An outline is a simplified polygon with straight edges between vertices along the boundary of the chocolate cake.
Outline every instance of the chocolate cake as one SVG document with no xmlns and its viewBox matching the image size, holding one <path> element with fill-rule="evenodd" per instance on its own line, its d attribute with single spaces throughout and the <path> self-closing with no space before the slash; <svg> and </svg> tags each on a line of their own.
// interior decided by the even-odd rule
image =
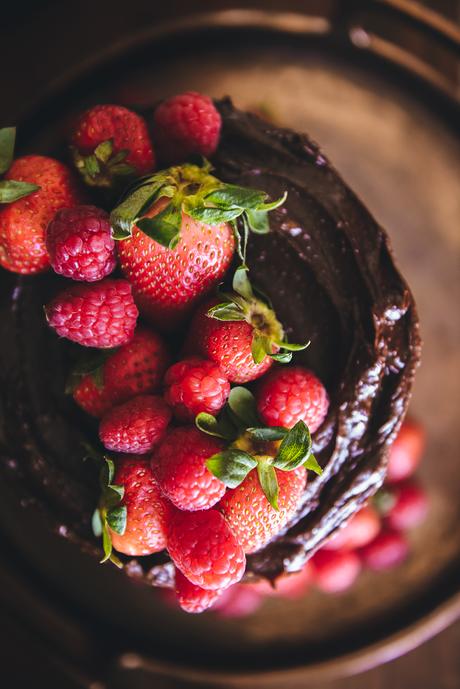
<svg viewBox="0 0 460 689">
<path fill-rule="evenodd" d="M 237 110 L 227 98 L 217 104 L 223 120 L 222 140 L 212 162 L 219 179 L 263 190 L 275 199 L 288 191 L 287 202 L 271 214 L 271 234 L 249 239 L 248 263 L 256 284 L 270 297 L 291 341 L 311 341 L 311 347 L 297 354 L 295 360 L 312 368 L 324 382 L 330 397 L 329 415 L 313 438 L 315 456 L 325 471 L 309 480 L 300 509 L 286 530 L 260 551 L 249 556 L 246 577 L 261 576 L 272 580 L 284 571 L 295 571 L 379 488 L 383 480 L 388 449 L 404 417 L 420 352 L 417 312 L 411 292 L 395 266 L 387 236 L 308 136 L 272 125 L 254 115 Z M 71 397 L 65 395 L 65 385 L 75 346 L 61 343 L 47 326 L 41 309 L 62 281 L 53 274 L 25 278 L 2 273 L 0 370 L 2 407 L 1 474 L 16 487 L 19 499 L 35 501 L 49 517 L 50 527 L 99 558 L 101 549 L 91 530 L 91 516 L 98 499 L 98 467 L 90 460 L 84 461 L 83 445 L 96 439 L 96 426 L 76 408 Z M 122 558 L 126 573 L 164 587 L 170 584 L 173 569 L 165 553 L 138 559 Z"/>
</svg>

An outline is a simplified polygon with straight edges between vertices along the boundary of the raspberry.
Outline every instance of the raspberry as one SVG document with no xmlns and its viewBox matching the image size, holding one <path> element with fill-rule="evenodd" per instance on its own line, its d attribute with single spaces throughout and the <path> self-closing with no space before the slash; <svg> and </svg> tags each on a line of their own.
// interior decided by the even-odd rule
<svg viewBox="0 0 460 689">
<path fill-rule="evenodd" d="M 75 280 L 91 282 L 99 280 L 105 277 L 113 271 L 116 265 L 115 242 L 111 234 L 111 228 L 108 214 L 104 211 L 93 206 L 86 205 L 73 208 L 66 208 L 58 211 L 51 223 L 47 226 L 46 237 L 46 245 L 51 264 L 56 273 Z"/>
<path fill-rule="evenodd" d="M 313 569 L 315 582 L 318 588 L 327 593 L 339 593 L 351 587 L 361 570 L 360 558 L 353 551 L 338 551 L 320 550 L 315 554 L 311 560 Z"/>
<path fill-rule="evenodd" d="M 226 618 L 237 618 L 246 617 L 254 613 L 260 606 L 262 602 L 262 596 L 249 585 L 242 583 L 233 586 L 225 590 L 213 608 L 219 616 Z"/>
<path fill-rule="evenodd" d="M 387 481 L 390 483 L 396 483 L 406 479 L 412 475 L 415 471 L 420 462 L 425 446 L 425 433 L 423 427 L 418 423 L 411 419 L 406 419 L 403 424 L 390 450 L 389 455 L 387 473 Z"/>
<path fill-rule="evenodd" d="M 192 583 L 178 570 L 175 571 L 175 588 L 179 606 L 188 613 L 201 613 L 213 605 L 220 597 L 222 593 L 220 590 L 206 590 Z"/>
<path fill-rule="evenodd" d="M 152 468 L 162 490 L 167 497 L 180 509 L 193 511 L 207 509 L 217 503 L 224 494 L 226 489 L 224 484 L 209 471 L 205 463 L 208 458 L 222 450 L 224 446 L 222 442 L 216 438 L 204 434 L 193 426 L 173 429 L 166 436 L 152 459 Z"/>
<path fill-rule="evenodd" d="M 221 126 L 221 117 L 210 98 L 204 95 L 194 92 L 188 92 L 171 98 L 159 105 L 154 114 L 154 137 L 159 151 L 165 161 L 172 163 L 181 162 L 191 154 L 200 154 L 204 156 L 209 156 L 217 149 Z"/>
<path fill-rule="evenodd" d="M 119 552 L 132 556 L 143 556 L 158 552 L 166 548 L 167 525 L 171 508 L 163 496 L 151 471 L 149 461 L 143 456 L 118 457 L 114 482 L 124 488 L 122 503 L 127 509 L 127 523 L 123 536 L 111 530 L 112 545 Z"/>
<path fill-rule="evenodd" d="M 227 588 L 241 579 L 245 570 L 245 554 L 223 516 L 217 510 L 211 509 L 192 513 L 178 511 L 174 514 L 170 522 L 168 534 L 168 551 L 173 562 L 186 578 L 196 585 L 208 590 L 219 590 Z"/>
<path fill-rule="evenodd" d="M 78 383 L 73 391 L 74 400 L 85 412 L 97 417 L 103 416 L 109 409 L 138 395 L 155 392 L 159 387 L 169 360 L 169 355 L 164 342 L 156 333 L 146 328 L 137 328 L 131 341 L 121 347 L 108 357 L 102 367 L 102 383 L 99 387 L 94 380 L 94 374 L 87 374 Z"/>
<path fill-rule="evenodd" d="M 218 507 L 228 522 L 245 552 L 250 553 L 257 551 L 268 543 L 288 522 L 295 513 L 304 490 L 306 482 L 306 469 L 301 466 L 291 471 L 276 470 L 279 488 L 278 503 L 278 511 L 272 507 L 264 494 L 258 478 L 256 469 L 252 470 L 237 488 L 228 490 L 220 502 Z"/>
<path fill-rule="evenodd" d="M 165 383 L 166 387 L 165 398 L 172 408 L 177 418 L 182 421 L 192 421 L 201 411 L 216 415 L 224 405 L 230 392 L 230 385 L 218 366 L 213 362 L 198 358 L 189 358 L 175 364 L 166 372 Z"/>
<path fill-rule="evenodd" d="M 107 279 L 91 285 L 74 285 L 57 296 L 46 306 L 46 315 L 49 325 L 54 328 L 59 336 L 67 338 L 83 346 L 102 348 L 111 348 L 124 344 L 132 338 L 137 320 L 138 310 L 134 303 L 129 282 L 121 279 L 117 280 Z"/>
<path fill-rule="evenodd" d="M 408 554 L 408 545 L 405 536 L 400 532 L 390 529 L 386 529 L 379 534 L 373 541 L 362 548 L 358 551 L 363 563 L 370 569 L 377 571 L 389 569 L 399 564 L 405 560 Z"/>
<path fill-rule="evenodd" d="M 293 600 L 303 597 L 311 585 L 313 577 L 313 569 L 310 561 L 308 561 L 299 572 L 286 573 L 277 578 L 272 585 L 267 579 L 262 579 L 252 584 L 248 584 L 252 589 L 261 595 L 271 597 L 279 597 Z"/>
<path fill-rule="evenodd" d="M 281 367 L 274 370 L 263 379 L 257 389 L 256 396 L 259 415 L 265 424 L 269 426 L 283 426 L 291 429 L 299 420 L 303 420 L 307 425 L 312 433 L 317 430 L 325 418 L 329 404 L 327 393 L 321 382 L 311 371 L 299 366 Z"/>
<path fill-rule="evenodd" d="M 362 547 L 374 539 L 380 531 L 380 520 L 376 511 L 371 506 L 365 506 L 351 518 L 345 526 L 335 533 L 329 541 L 325 544 L 324 548 L 330 550 L 339 550 L 337 549 L 352 550 Z"/>
<path fill-rule="evenodd" d="M 99 429 L 100 440 L 107 449 L 121 452 L 145 454 L 151 450 L 163 437 L 171 417 L 171 413 L 168 406 L 161 397 L 150 395 L 140 395 L 108 411 L 102 419 Z"/>
<path fill-rule="evenodd" d="M 428 509 L 428 502 L 426 494 L 419 486 L 413 483 L 400 484 L 393 489 L 394 504 L 390 508 L 388 512 L 385 516 L 385 520 L 392 529 L 399 530 L 404 530 L 416 527 L 425 519 Z"/>
</svg>

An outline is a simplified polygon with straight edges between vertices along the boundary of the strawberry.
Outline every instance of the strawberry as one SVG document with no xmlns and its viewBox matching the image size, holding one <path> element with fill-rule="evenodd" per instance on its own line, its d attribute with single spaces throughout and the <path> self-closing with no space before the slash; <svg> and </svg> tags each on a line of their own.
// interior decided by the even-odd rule
<svg viewBox="0 0 460 689">
<path fill-rule="evenodd" d="M 399 531 L 410 529 L 416 527 L 424 521 L 428 511 L 428 499 L 424 490 L 417 484 L 413 482 L 404 482 L 387 488 L 383 488 L 374 498 L 376 505 L 380 510 L 384 518 L 384 523 L 388 525 L 393 529 Z"/>
<path fill-rule="evenodd" d="M 406 479 L 414 473 L 420 462 L 425 446 L 426 441 L 424 430 L 420 423 L 412 419 L 407 418 L 402 425 L 398 435 L 390 449 L 388 461 L 387 476 L 388 483 L 396 483 Z"/>
<path fill-rule="evenodd" d="M 222 593 L 220 590 L 206 590 L 192 583 L 176 568 L 175 575 L 175 589 L 179 606 L 188 613 L 200 613 L 211 607 L 221 597 Z"/>
<path fill-rule="evenodd" d="M 153 395 L 139 395 L 118 406 L 112 408 L 103 416 L 99 428 L 99 436 L 102 443 L 107 449 L 120 452 L 142 454 L 149 452 L 162 439 L 171 418 L 171 413 L 165 401 L 161 397 Z"/>
<path fill-rule="evenodd" d="M 168 530 L 168 551 L 173 562 L 186 578 L 197 586 L 209 590 L 215 591 L 227 588 L 241 579 L 245 570 L 245 556 L 242 549 L 223 516 L 214 508 L 206 511 L 188 512 L 176 511 L 171 518 Z"/>
<path fill-rule="evenodd" d="M 313 577 L 318 588 L 326 593 L 338 593 L 347 590 L 355 581 L 361 569 L 361 565 L 359 557 L 352 551 L 332 551 L 320 549 L 312 558 L 310 562 L 313 569 Z"/>
<path fill-rule="evenodd" d="M 86 359 L 72 373 L 70 384 L 74 399 L 84 411 L 99 418 L 111 408 L 136 396 L 155 392 L 159 389 L 164 373 L 169 362 L 169 356 L 165 343 L 156 333 L 146 328 L 136 328 L 133 338 L 129 342 L 107 356 Z"/>
<path fill-rule="evenodd" d="M 116 463 L 106 457 L 101 474 L 101 499 L 93 518 L 93 529 L 97 536 L 103 534 L 104 560 L 111 559 L 118 563 L 117 559 L 112 553 L 112 547 L 119 552 L 132 556 L 144 556 L 163 550 L 167 543 L 167 526 L 170 516 L 171 508 L 161 493 L 151 471 L 149 462 L 144 456 L 118 456 Z"/>
<path fill-rule="evenodd" d="M 235 248 L 236 219 L 240 218 L 248 225 L 255 210 L 264 217 L 271 208 L 280 204 L 284 198 L 272 204 L 265 204 L 266 193 L 224 184 L 211 175 L 207 164 L 200 168 L 194 165 L 169 168 L 137 183 L 110 216 L 115 239 L 119 239 L 118 250 L 122 271 L 132 284 L 136 302 L 144 315 L 162 328 L 169 329 L 179 324 L 201 297 L 212 289 L 222 278 L 230 265 Z"/>
<path fill-rule="evenodd" d="M 0 182 L 0 265 L 10 271 L 25 274 L 39 273 L 49 269 L 50 263 L 45 244 L 46 227 L 60 208 L 76 206 L 80 200 L 80 195 L 71 173 L 65 165 L 49 157 L 31 155 L 20 157 L 11 164 L 12 147 L 14 143 L 14 128 L 0 129 L 0 173 L 6 172 L 4 180 Z M 9 146 L 4 145 L 9 142 Z"/>
<path fill-rule="evenodd" d="M 380 531 L 381 525 L 379 516 L 375 509 L 370 506 L 365 506 L 358 511 L 346 524 L 343 528 L 333 534 L 332 538 L 324 545 L 323 549 L 332 550 L 353 550 L 357 548 L 362 547 L 374 539 Z"/>
<path fill-rule="evenodd" d="M 85 182 L 92 186 L 111 186 L 117 177 L 125 178 L 131 175 L 144 175 L 154 168 L 154 154 L 146 123 L 142 117 L 125 107 L 116 105 L 96 105 L 83 113 L 79 118 L 72 133 L 71 142 L 75 165 L 82 175 Z"/>
<path fill-rule="evenodd" d="M 220 596 L 213 606 L 213 610 L 220 616 L 226 618 L 237 618 L 246 617 L 256 612 L 262 603 L 262 596 L 250 586 L 244 583 L 240 583 L 227 588 Z"/>
<path fill-rule="evenodd" d="M 246 268 L 239 268 L 235 273 L 233 280 L 233 292 L 211 300 L 199 309 L 195 315 L 191 325 L 186 345 L 187 350 L 195 352 L 213 361 L 219 366 L 230 382 L 245 383 L 262 376 L 271 366 L 274 360 L 286 362 L 292 358 L 292 351 L 303 349 L 308 345 L 293 345 L 285 340 L 283 328 L 272 309 L 260 298 L 256 296 L 247 276 Z"/>
<path fill-rule="evenodd" d="M 206 435 L 193 426 L 186 426 L 171 430 L 166 436 L 152 458 L 152 469 L 164 494 L 178 507 L 183 510 L 197 510 L 208 509 L 220 500 L 226 489 L 224 483 L 211 473 L 206 465 L 206 460 L 223 450 L 223 443 L 217 439 Z"/>
<path fill-rule="evenodd" d="M 278 490 L 277 509 L 275 510 L 266 498 L 259 481 L 256 470 L 252 470 L 238 487 L 228 490 L 217 507 L 223 514 L 242 547 L 245 553 L 252 553 L 262 548 L 285 527 L 298 508 L 306 485 L 306 470 L 301 466 L 290 472 L 275 470 L 278 483 Z"/>
<path fill-rule="evenodd" d="M 403 562 L 408 557 L 409 548 L 407 540 L 404 533 L 388 528 L 381 531 L 376 538 L 358 551 L 362 561 L 369 569 L 377 571 L 389 569 Z"/>
</svg>

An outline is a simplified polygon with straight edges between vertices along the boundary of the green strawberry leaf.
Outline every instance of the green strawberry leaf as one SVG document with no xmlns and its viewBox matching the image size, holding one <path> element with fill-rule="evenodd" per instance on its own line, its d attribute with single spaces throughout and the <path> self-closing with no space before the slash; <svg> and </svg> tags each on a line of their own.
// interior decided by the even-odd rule
<svg viewBox="0 0 460 689">
<path fill-rule="evenodd" d="M 112 236 L 117 240 L 128 239 L 131 235 L 132 229 L 137 220 L 143 216 L 154 204 L 160 197 L 164 196 L 171 197 L 171 190 L 170 177 L 165 171 L 142 181 L 136 186 L 132 190 L 111 213 L 110 218 L 112 229 Z"/>
<path fill-rule="evenodd" d="M 100 174 L 101 170 L 99 162 L 95 154 L 90 154 L 84 158 L 83 162 L 83 166 L 84 172 L 89 178 L 94 178 Z"/>
<path fill-rule="evenodd" d="M 237 419 L 245 424 L 245 428 L 258 426 L 260 422 L 258 417 L 255 399 L 251 392 L 245 388 L 240 386 L 238 386 L 233 388 L 230 392 L 228 400 L 228 405 L 230 409 L 237 418 Z"/>
<path fill-rule="evenodd" d="M 305 468 L 312 471 L 318 475 L 321 475 L 323 472 L 323 470 L 317 461 L 314 455 L 311 453 L 303 465 Z"/>
<path fill-rule="evenodd" d="M 278 511 L 278 505 L 279 487 L 275 469 L 270 463 L 263 461 L 259 461 L 257 465 L 258 479 L 259 477 L 260 484 L 265 495 L 271 506 Z"/>
<path fill-rule="evenodd" d="M 263 441 L 274 441 L 283 439 L 288 433 L 288 429 L 278 426 L 271 427 L 250 427 L 245 430 L 256 440 Z"/>
<path fill-rule="evenodd" d="M 16 127 L 6 127 L 0 129 L 0 174 L 4 174 L 9 168 L 13 160 L 14 151 L 16 134 Z"/>
<path fill-rule="evenodd" d="M 385 516 L 393 507 L 396 501 L 395 495 L 390 491 L 384 488 L 378 491 L 372 498 L 372 502 L 379 514 Z"/>
<path fill-rule="evenodd" d="M 207 312 L 207 316 L 214 319 L 222 321 L 242 321 L 246 320 L 244 313 L 240 310 L 238 306 L 233 303 L 222 303 L 214 306 L 210 308 Z"/>
<path fill-rule="evenodd" d="M 124 534 L 126 530 L 127 520 L 127 509 L 125 505 L 120 505 L 113 508 L 107 512 L 107 517 L 106 517 L 108 526 L 116 533 L 120 535 Z"/>
<path fill-rule="evenodd" d="M 99 538 L 102 535 L 103 527 L 99 508 L 96 508 L 93 513 L 91 522 L 92 526 L 92 530 L 95 536 Z"/>
<path fill-rule="evenodd" d="M 272 350 L 272 346 L 270 338 L 266 336 L 260 335 L 254 335 L 253 337 L 251 350 L 253 359 L 256 364 L 261 363 L 265 358 L 265 356 L 270 355 Z"/>
<path fill-rule="evenodd" d="M 111 559 L 112 551 L 112 541 L 105 516 L 104 515 L 103 520 L 102 535 L 102 540 L 104 556 L 100 561 L 101 564 Z"/>
<path fill-rule="evenodd" d="M 234 220 L 244 212 L 243 209 L 237 208 L 223 209 L 221 208 L 209 207 L 202 205 L 192 205 L 187 197 L 184 202 L 184 212 L 194 219 L 209 225 L 216 225 L 225 222 L 229 222 Z"/>
<path fill-rule="evenodd" d="M 298 421 L 295 425 L 284 438 L 280 446 L 274 461 L 274 466 L 285 471 L 290 471 L 305 463 L 311 454 L 312 444 L 310 432 L 306 424 L 302 421 Z"/>
<path fill-rule="evenodd" d="M 264 203 L 257 206 L 256 211 L 264 211 L 268 212 L 276 209 L 285 203 L 288 195 L 287 190 L 280 198 L 272 202 Z"/>
<path fill-rule="evenodd" d="M 230 441 L 234 440 L 236 436 L 236 430 L 230 419 L 229 419 L 224 410 L 219 416 L 219 420 L 210 414 L 202 412 L 197 415 L 195 419 L 195 423 L 198 429 L 204 433 Z"/>
<path fill-rule="evenodd" d="M 205 196 L 205 201 L 213 204 L 221 208 L 236 207 L 242 209 L 256 208 L 266 200 L 267 194 L 262 191 L 230 184 L 223 184 Z"/>
<path fill-rule="evenodd" d="M 279 353 L 270 354 L 271 358 L 276 361 L 283 364 L 288 363 L 290 363 L 292 359 L 292 352 L 277 352 Z"/>
<path fill-rule="evenodd" d="M 114 463 L 112 459 L 104 455 L 104 464 L 101 470 L 101 474 L 100 478 L 101 486 L 104 488 L 112 484 L 115 472 L 115 467 Z"/>
<path fill-rule="evenodd" d="M 153 217 L 140 219 L 137 223 L 137 227 L 150 237 L 163 246 L 169 249 L 174 249 L 177 245 L 180 239 L 180 233 L 182 221 L 182 213 L 181 209 L 170 202 L 162 211 Z"/>
<path fill-rule="evenodd" d="M 285 341 L 284 341 L 276 343 L 284 350 L 286 350 L 292 352 L 300 351 L 304 350 L 310 346 L 311 342 L 309 340 L 307 343 L 303 344 L 298 344 L 292 343 Z"/>
<path fill-rule="evenodd" d="M 234 274 L 232 284 L 233 290 L 243 297 L 244 299 L 249 300 L 253 299 L 254 295 L 251 284 L 248 277 L 248 267 L 243 265 L 238 267 Z"/>
<path fill-rule="evenodd" d="M 107 163 L 111 157 L 113 152 L 113 139 L 109 139 L 102 142 L 94 149 L 94 155 L 97 159 L 103 163 Z M 126 151 L 123 157 L 126 157 Z"/>
<path fill-rule="evenodd" d="M 228 488 L 235 488 L 240 485 L 250 471 L 257 466 L 257 460 L 249 454 L 239 449 L 228 449 L 214 455 L 206 460 L 206 464 L 211 473 L 222 481 Z"/>
<path fill-rule="evenodd" d="M 253 210 L 251 209 L 246 212 L 248 223 L 251 230 L 252 231 L 257 234 L 265 234 L 269 233 L 270 229 L 269 219 L 268 216 L 268 212 L 263 210 Z"/>
<path fill-rule="evenodd" d="M 4 204 L 14 202 L 39 190 L 40 190 L 40 186 L 26 182 L 11 180 L 0 181 L 0 203 Z"/>
</svg>

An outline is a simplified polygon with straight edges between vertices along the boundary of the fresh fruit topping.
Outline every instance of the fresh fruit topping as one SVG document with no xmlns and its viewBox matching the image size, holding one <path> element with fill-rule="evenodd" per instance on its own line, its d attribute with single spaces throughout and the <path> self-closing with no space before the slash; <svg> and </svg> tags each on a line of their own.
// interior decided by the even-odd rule
<svg viewBox="0 0 460 689">
<path fill-rule="evenodd" d="M 178 507 L 183 510 L 201 510 L 210 508 L 220 500 L 226 489 L 224 483 L 211 473 L 205 464 L 208 459 L 223 450 L 224 444 L 217 439 L 204 434 L 194 427 L 190 426 L 173 429 L 166 436 L 152 458 L 152 469 L 164 494 Z"/>
<path fill-rule="evenodd" d="M 274 479 L 277 483 L 277 509 L 273 509 L 272 505 L 268 502 L 256 470 L 251 471 L 237 488 L 228 490 L 223 497 L 218 506 L 238 540 L 245 553 L 252 553 L 262 548 L 285 527 L 298 508 L 302 498 L 307 478 L 305 468 L 301 466 L 289 472 L 274 469 L 275 475 Z"/>
<path fill-rule="evenodd" d="M 144 314 L 165 328 L 175 326 L 190 310 L 203 295 L 218 284 L 229 267 L 234 253 L 236 235 L 240 253 L 243 257 L 252 215 L 257 212 L 266 219 L 268 229 L 268 211 L 282 203 L 285 197 L 273 203 L 266 203 L 266 192 L 224 184 L 210 174 L 210 166 L 206 164 L 202 167 L 191 165 L 169 168 L 137 182 L 111 216 L 114 237 L 119 240 L 118 251 L 123 272 L 132 283 L 136 300 Z M 244 226 L 243 239 L 239 235 L 236 222 L 239 217 Z"/>
<path fill-rule="evenodd" d="M 235 489 L 243 483 L 251 470 L 257 468 L 250 483 L 257 474 L 262 493 L 273 509 L 278 510 L 278 485 L 279 469 L 282 473 L 293 471 L 302 465 L 320 474 L 322 470 L 311 451 L 312 447 L 310 434 L 306 425 L 300 420 L 291 430 L 280 427 L 267 428 L 262 426 L 258 417 L 254 397 L 250 391 L 242 387 L 236 387 L 231 390 L 227 406 L 223 410 L 218 419 L 209 414 L 201 413 L 196 417 L 196 425 L 203 432 L 226 440 L 229 445 L 208 459 L 206 463 L 209 470 L 229 488 Z"/>
<path fill-rule="evenodd" d="M 369 506 L 365 506 L 349 519 L 345 526 L 335 533 L 332 537 L 323 547 L 329 550 L 353 550 L 363 546 L 372 541 L 377 535 L 381 528 L 379 516 L 375 509 Z"/>
<path fill-rule="evenodd" d="M 417 422 L 411 419 L 406 419 L 403 423 L 398 435 L 395 440 L 390 450 L 387 471 L 387 481 L 390 483 L 396 483 L 404 480 L 410 477 L 415 471 L 419 463 L 425 447 L 425 433 L 423 427 Z"/>
<path fill-rule="evenodd" d="M 78 405 L 87 413 L 99 418 L 110 409 L 138 395 L 156 392 L 160 387 L 164 373 L 169 362 L 169 353 L 161 337 L 149 329 L 140 327 L 136 329 L 132 339 L 115 351 L 106 350 L 82 359 L 72 372 L 68 387 Z"/>
<path fill-rule="evenodd" d="M 45 311 L 49 325 L 54 328 L 59 336 L 67 338 L 83 346 L 101 348 L 112 348 L 126 343 L 132 338 L 136 324 L 138 312 L 133 300 L 130 283 L 125 280 L 106 279 L 93 284 L 76 284 L 65 290 L 53 299 L 46 307 Z"/>
<path fill-rule="evenodd" d="M 327 392 L 319 379 L 308 369 L 298 366 L 286 368 L 278 368 L 272 372 L 260 382 L 256 394 L 258 411 L 263 422 L 269 426 L 282 426 L 290 428 L 301 419 L 307 425 L 312 433 L 316 431 L 322 423 L 327 413 L 329 402 Z"/>
<path fill-rule="evenodd" d="M 167 525 L 171 508 L 161 493 L 151 471 L 149 460 L 142 456 L 134 456 L 124 457 L 120 456 L 115 464 L 107 458 L 101 478 L 103 488 L 99 505 L 93 518 L 93 527 L 97 535 L 103 533 L 104 560 L 111 559 L 113 548 L 121 553 L 132 556 L 145 556 L 166 549 Z"/>
<path fill-rule="evenodd" d="M 102 443 L 107 449 L 120 452 L 143 454 L 150 452 L 153 448 L 164 436 L 171 417 L 171 411 L 162 397 L 151 395 L 140 395 L 118 406 L 112 408 L 103 416 L 99 428 L 99 436 Z"/>
<path fill-rule="evenodd" d="M 116 105 L 97 105 L 84 112 L 80 117 L 71 136 L 72 151 L 75 164 L 87 185 L 104 187 L 111 186 L 116 178 L 125 179 L 132 175 L 144 175 L 154 168 L 154 156 L 151 142 L 146 123 L 142 117 L 125 107 Z"/>
<path fill-rule="evenodd" d="M 175 565 L 189 581 L 196 585 L 209 590 L 222 590 L 239 581 L 243 576 L 245 569 L 245 554 L 223 516 L 215 508 L 206 511 L 188 512 L 176 511 L 170 521 L 168 532 L 168 552 Z"/>
<path fill-rule="evenodd" d="M 251 584 L 246 584 L 261 595 L 272 597 L 277 597 L 294 600 L 303 597 L 310 587 L 313 580 L 313 568 L 309 560 L 300 571 L 291 573 L 287 572 L 278 577 L 272 584 L 268 580 L 263 579 Z"/>
<path fill-rule="evenodd" d="M 47 227 L 46 236 L 46 245 L 53 269 L 57 273 L 74 280 L 90 282 L 98 281 L 111 273 L 116 265 L 115 241 L 111 235 L 111 228 L 108 214 L 104 211 L 93 206 L 86 205 L 68 209 L 61 209 Z"/>
<path fill-rule="evenodd" d="M 221 590 L 210 590 L 204 589 L 192 583 L 176 568 L 175 577 L 175 589 L 179 606 L 188 613 L 200 613 L 211 607 L 219 599 L 222 594 Z"/>
<path fill-rule="evenodd" d="M 275 359 L 285 363 L 291 360 L 293 351 L 298 351 L 306 348 L 308 344 L 302 345 L 292 344 L 286 341 L 282 326 L 271 307 L 261 298 L 255 294 L 248 278 L 246 267 L 240 267 L 235 272 L 233 279 L 233 292 L 223 294 L 199 310 L 193 320 L 188 338 L 187 347 L 216 362 L 231 382 L 244 383 L 256 379 L 266 372 Z"/>
<path fill-rule="evenodd" d="M 401 532 L 390 529 L 385 529 L 379 533 L 375 539 L 359 550 L 359 554 L 364 564 L 370 569 L 377 571 L 388 569 L 403 562 L 406 558 L 409 550 L 407 541 L 405 537 Z"/>
<path fill-rule="evenodd" d="M 39 190 L 41 188 L 37 184 L 19 180 L 11 179 L 6 179 L 0 182 L 0 204 L 13 202 L 30 194 Z M 16 134 L 16 127 L 0 128 L 0 175 L 4 175 L 9 169 L 13 162 Z"/>
<path fill-rule="evenodd" d="M 218 144 L 221 126 L 221 117 L 210 98 L 206 96 L 195 92 L 190 91 L 183 94 L 177 95 L 162 102 L 156 109 L 154 115 L 154 128 L 153 133 L 155 142 L 162 159 L 169 163 L 175 163 L 183 161 L 191 154 L 200 154 L 207 157 L 214 153 Z"/>
<path fill-rule="evenodd" d="M 48 269 L 50 264 L 45 244 L 45 235 L 46 227 L 60 208 L 75 206 L 81 200 L 71 173 L 65 165 L 51 158 L 35 155 L 30 155 L 19 158 L 13 162 L 0 185 L 0 265 L 10 271 L 23 274 L 30 274 L 42 272 Z M 3 166 L 8 164 L 8 152 L 3 159 Z M 0 151 L 2 146 L 0 129 Z"/>
<path fill-rule="evenodd" d="M 311 560 L 313 571 L 313 576 L 317 587 L 325 593 L 338 593 L 347 590 L 355 581 L 361 569 L 361 565 L 359 557 L 352 551 L 332 551 L 322 549 L 315 554 Z"/>
<path fill-rule="evenodd" d="M 392 529 L 399 530 L 405 530 L 413 528 L 417 526 L 423 522 L 428 512 L 428 501 L 426 493 L 421 487 L 414 483 L 401 483 L 389 489 L 382 489 L 375 497 L 376 504 L 381 510 L 386 522 Z"/>
<path fill-rule="evenodd" d="M 172 366 L 167 372 L 165 378 L 165 398 L 173 410 L 176 417 L 182 421 L 193 421 L 199 413 L 204 412 L 211 414 L 217 414 L 225 404 L 230 391 L 229 382 L 217 365 L 210 361 L 196 357 L 182 360 Z"/>
</svg>

